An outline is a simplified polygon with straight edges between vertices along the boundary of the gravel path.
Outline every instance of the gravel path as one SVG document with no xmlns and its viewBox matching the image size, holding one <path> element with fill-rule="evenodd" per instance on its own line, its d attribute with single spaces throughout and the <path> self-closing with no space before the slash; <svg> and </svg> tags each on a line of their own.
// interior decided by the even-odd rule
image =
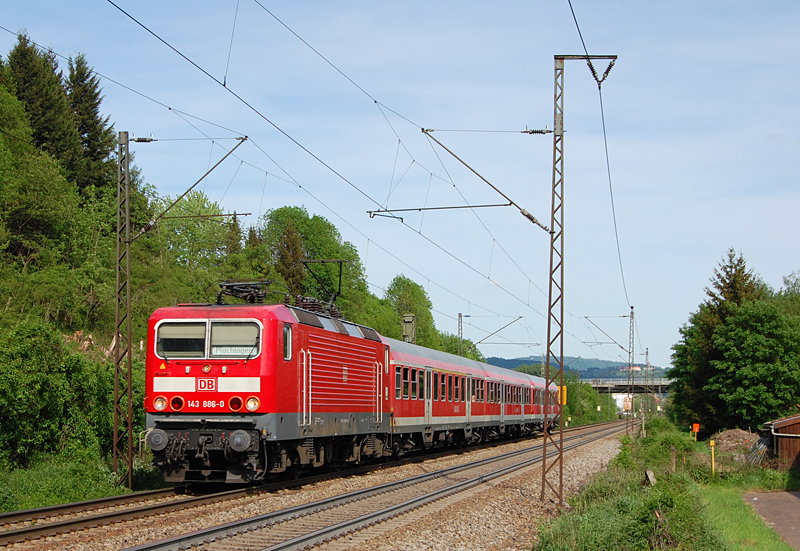
<svg viewBox="0 0 800 551">
<path fill-rule="evenodd" d="M 364 475 L 325 481 L 298 489 L 244 498 L 107 526 L 101 528 L 7 546 L 15 551 L 44 550 L 106 551 L 117 550 L 309 502 L 506 452 L 532 446 L 532 441 L 497 448 L 470 452 L 455 456 L 428 460 L 422 463 L 391 468 Z M 537 467 L 509 479 L 503 478 L 482 486 L 469 501 L 459 502 L 455 498 L 452 507 L 415 522 L 411 528 L 402 520 L 425 510 L 424 508 L 384 524 L 384 535 L 374 541 L 351 540 L 350 548 L 387 549 L 515 549 L 528 547 L 535 532 L 535 519 L 554 514 L 556 508 L 554 504 L 541 505 L 538 500 L 541 475 Z M 618 445 L 616 438 L 612 437 L 591 445 L 589 450 L 570 452 L 565 456 L 564 473 L 565 491 L 571 492 L 581 486 L 592 473 L 603 468 L 616 453 Z M 534 514 L 520 513 L 533 508 Z"/>
</svg>

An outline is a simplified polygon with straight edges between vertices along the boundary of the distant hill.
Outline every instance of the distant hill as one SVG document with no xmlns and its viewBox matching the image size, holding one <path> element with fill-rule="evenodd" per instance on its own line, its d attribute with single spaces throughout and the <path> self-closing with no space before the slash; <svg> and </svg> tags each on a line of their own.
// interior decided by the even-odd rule
<svg viewBox="0 0 800 551">
<path fill-rule="evenodd" d="M 578 371 L 584 371 L 592 368 L 611 369 L 627 366 L 627 362 L 614 362 L 605 360 L 580 358 L 565 356 L 564 361 L 565 365 L 570 369 Z M 538 365 L 542 363 L 542 356 L 530 356 L 512 359 L 508 359 L 497 357 L 491 357 L 487 359 L 487 363 L 500 367 L 511 369 L 515 369 L 522 365 Z M 551 366 L 553 361 L 551 358 Z"/>
<path fill-rule="evenodd" d="M 602 360 L 593 358 L 578 358 L 567 356 L 564 357 L 565 367 L 570 370 L 580 372 L 582 378 L 601 378 L 625 376 L 626 372 L 627 362 Z M 491 357 L 487 359 L 487 363 L 500 367 L 511 369 L 516 369 L 523 365 L 540 365 L 542 362 L 542 356 L 531 356 L 511 359 L 496 357 Z M 661 376 L 664 370 L 660 367 L 652 366 L 655 372 L 654 376 Z M 551 359 L 551 366 L 555 365 Z"/>
</svg>

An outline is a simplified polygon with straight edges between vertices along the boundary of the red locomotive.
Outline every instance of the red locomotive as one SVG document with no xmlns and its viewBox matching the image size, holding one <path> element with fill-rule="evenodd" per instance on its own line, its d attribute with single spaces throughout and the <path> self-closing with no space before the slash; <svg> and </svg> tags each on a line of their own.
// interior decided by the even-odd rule
<svg viewBox="0 0 800 551">
<path fill-rule="evenodd" d="M 523 434 L 542 429 L 546 397 L 549 418 L 558 417 L 557 386 L 546 392 L 544 379 L 384 337 L 369 328 L 307 309 L 279 304 L 245 304 L 233 305 L 189 304 L 158 309 L 149 319 L 145 399 L 147 442 L 154 454 L 154 464 L 164 472 L 167 481 L 211 481 L 248 482 L 262 480 L 269 474 L 299 471 L 328 464 L 333 467 L 440 445 L 473 443 L 509 435 Z"/>
</svg>

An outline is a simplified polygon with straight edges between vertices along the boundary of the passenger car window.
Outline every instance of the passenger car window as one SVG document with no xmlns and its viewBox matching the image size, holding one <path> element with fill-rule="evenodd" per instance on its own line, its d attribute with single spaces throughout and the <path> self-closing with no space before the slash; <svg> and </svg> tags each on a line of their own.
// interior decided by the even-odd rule
<svg viewBox="0 0 800 551">
<path fill-rule="evenodd" d="M 395 398 L 400 400 L 402 389 L 401 366 L 395 366 Z"/>
</svg>

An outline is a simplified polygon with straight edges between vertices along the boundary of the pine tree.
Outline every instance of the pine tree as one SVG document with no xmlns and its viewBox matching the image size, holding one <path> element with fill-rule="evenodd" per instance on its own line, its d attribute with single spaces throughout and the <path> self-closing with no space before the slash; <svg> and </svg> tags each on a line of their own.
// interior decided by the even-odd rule
<svg viewBox="0 0 800 551">
<path fill-rule="evenodd" d="M 668 375 L 677 380 L 673 387 L 675 417 L 679 422 L 688 423 L 699 422 L 704 432 L 712 433 L 720 428 L 726 427 L 731 421 L 728 405 L 717 390 L 713 390 L 708 386 L 712 380 L 717 380 L 719 361 L 723 360 L 723 354 L 715 341 L 716 332 L 740 305 L 761 299 L 765 293 L 765 286 L 747 267 L 743 256 L 731 248 L 715 270 L 711 282 L 711 286 L 706 288 L 707 300 L 690 316 L 689 323 L 680 329 L 681 340 L 673 346 L 673 368 Z"/>
<path fill-rule="evenodd" d="M 8 55 L 7 63 L 9 75 L 13 81 L 17 97 L 22 103 L 30 118 L 34 142 L 36 146 L 59 160 L 69 180 L 75 181 L 81 156 L 80 151 L 80 142 L 74 117 L 63 84 L 62 77 L 53 52 L 42 50 L 32 43 L 26 34 L 22 33 L 18 36 L 18 42 Z"/>
<path fill-rule="evenodd" d="M 294 224 L 291 218 L 287 218 L 285 225 L 283 237 L 277 246 L 277 256 L 276 269 L 284 280 L 291 294 L 304 294 L 304 289 L 303 280 L 305 275 L 302 262 L 305 258 L 302 238 L 295 228 Z"/>
<path fill-rule="evenodd" d="M 109 124 L 109 116 L 103 118 L 99 111 L 102 99 L 99 79 L 87 62 L 84 54 L 80 53 L 74 58 L 68 60 L 69 73 L 66 85 L 70 105 L 75 118 L 80 139 L 82 156 L 79 165 L 79 173 L 76 180 L 81 191 L 88 186 L 94 186 L 98 189 L 115 185 L 116 165 L 112 156 L 116 141 L 113 124 Z"/>
</svg>

